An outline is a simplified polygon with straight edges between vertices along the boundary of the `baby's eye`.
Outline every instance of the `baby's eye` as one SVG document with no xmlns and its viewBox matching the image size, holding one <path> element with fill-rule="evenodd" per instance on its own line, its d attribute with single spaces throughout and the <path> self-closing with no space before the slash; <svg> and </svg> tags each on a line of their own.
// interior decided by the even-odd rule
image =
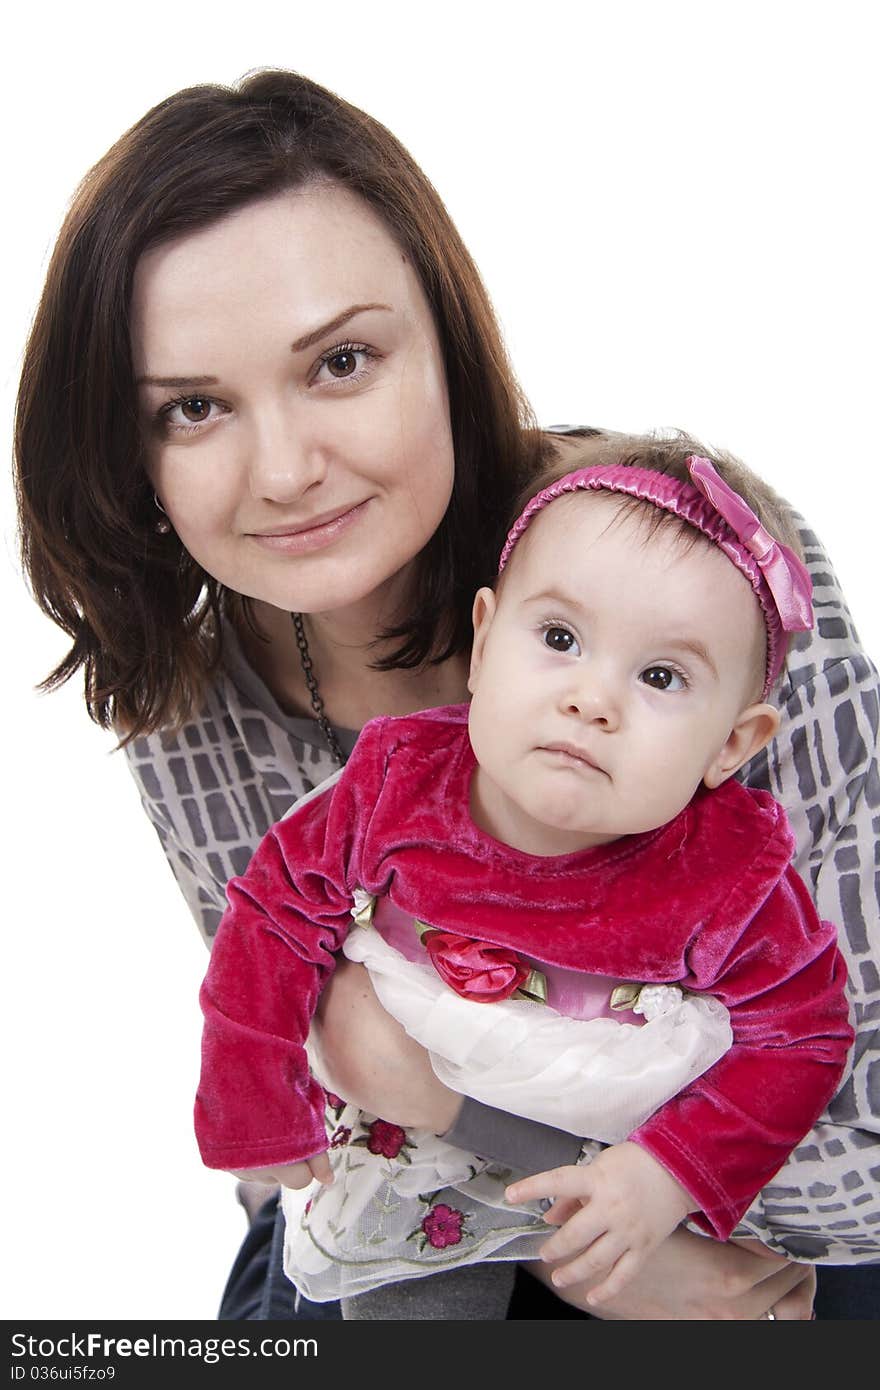
<svg viewBox="0 0 880 1390">
<path fill-rule="evenodd" d="M 545 645 L 553 651 L 566 654 L 579 651 L 576 637 L 566 627 L 550 624 L 542 630 L 542 639 Z"/>
<path fill-rule="evenodd" d="M 679 691 L 686 688 L 686 682 L 683 676 L 671 667 L 660 665 L 653 665 L 641 672 L 640 679 L 651 688 L 660 691 Z"/>
</svg>

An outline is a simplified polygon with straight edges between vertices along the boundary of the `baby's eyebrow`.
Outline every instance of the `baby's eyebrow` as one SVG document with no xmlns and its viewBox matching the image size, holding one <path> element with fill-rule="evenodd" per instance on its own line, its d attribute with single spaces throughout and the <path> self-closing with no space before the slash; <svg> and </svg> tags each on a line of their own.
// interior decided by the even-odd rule
<svg viewBox="0 0 880 1390">
<path fill-rule="evenodd" d="M 551 588 L 537 593 L 531 593 L 526 596 L 524 601 L 528 603 L 559 603 L 586 612 L 585 607 L 581 599 L 573 593 L 568 593 L 561 589 L 555 589 Z"/>
<path fill-rule="evenodd" d="M 656 649 L 671 656 L 677 653 L 686 654 L 694 657 L 704 665 L 714 677 L 718 680 L 718 669 L 706 644 L 698 638 L 676 633 L 665 633 L 661 631 L 656 635 Z M 524 601 L 527 605 L 538 604 L 558 604 L 585 616 L 589 617 L 589 609 L 579 597 L 560 588 L 551 588 L 540 592 L 528 595 Z"/>
<path fill-rule="evenodd" d="M 669 648 L 691 654 L 704 664 L 717 679 L 718 671 L 709 651 L 705 644 L 697 639 L 681 638 L 674 638 L 660 644 Z"/>
</svg>

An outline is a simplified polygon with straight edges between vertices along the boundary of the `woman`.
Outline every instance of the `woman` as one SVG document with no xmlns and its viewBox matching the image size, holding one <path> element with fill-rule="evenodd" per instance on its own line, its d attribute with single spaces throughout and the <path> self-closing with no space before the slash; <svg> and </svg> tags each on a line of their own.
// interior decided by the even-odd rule
<svg viewBox="0 0 880 1390">
<path fill-rule="evenodd" d="M 478 276 L 433 189 L 388 131 L 337 98 L 294 74 L 263 72 L 234 89 L 200 88 L 177 94 L 146 115 L 102 160 L 85 182 L 60 235 L 23 369 L 17 438 L 24 553 L 36 597 L 74 640 L 50 686 L 84 667 L 91 716 L 119 730 L 167 855 L 207 937 L 219 920 L 227 877 L 241 871 L 268 823 L 341 762 L 366 718 L 464 699 L 471 595 L 491 574 L 510 497 L 555 444 L 530 426 Z M 859 874 L 868 872 L 869 811 L 862 793 L 872 766 L 873 669 L 856 648 L 827 565 L 812 549 L 831 625 L 789 664 L 789 723 L 771 758 L 750 771 L 788 806 L 823 915 L 847 922 L 851 976 L 862 1005 L 876 986 L 866 924 L 877 921 Z M 526 1130 L 442 1090 L 425 1062 L 365 1000 L 363 979 L 346 970 L 328 991 L 321 1040 L 325 1082 L 376 1113 L 393 1087 L 401 1108 L 387 1119 L 449 1130 L 454 1141 L 528 1169 L 566 1160 L 560 1136 Z M 838 1101 L 840 1125 L 823 1128 L 756 1213 L 754 1230 L 804 1258 L 876 1259 L 878 1242 L 857 1189 L 870 1183 L 865 1075 L 857 1069 Z M 616 1316 L 805 1316 L 810 1294 L 804 1270 L 678 1232 Z M 804 730 L 806 705 L 827 736 L 815 786 Z M 851 853 L 845 862 L 832 858 L 835 837 Z"/>
</svg>

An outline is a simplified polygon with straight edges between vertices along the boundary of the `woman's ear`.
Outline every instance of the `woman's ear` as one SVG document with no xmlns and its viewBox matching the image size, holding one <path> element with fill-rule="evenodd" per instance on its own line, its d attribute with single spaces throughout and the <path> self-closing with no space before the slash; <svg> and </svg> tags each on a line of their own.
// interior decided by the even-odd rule
<svg viewBox="0 0 880 1390">
<path fill-rule="evenodd" d="M 725 743 L 704 774 L 703 781 L 708 788 L 716 788 L 736 772 L 775 737 L 780 725 L 780 716 L 778 711 L 769 703 L 759 703 L 748 706 L 738 718 Z"/>
<path fill-rule="evenodd" d="M 468 685 L 469 692 L 473 695 L 481 666 L 484 647 L 497 605 L 496 596 L 492 588 L 484 587 L 478 590 L 473 604 L 472 617 L 474 632 L 474 640 L 472 649 Z"/>
</svg>

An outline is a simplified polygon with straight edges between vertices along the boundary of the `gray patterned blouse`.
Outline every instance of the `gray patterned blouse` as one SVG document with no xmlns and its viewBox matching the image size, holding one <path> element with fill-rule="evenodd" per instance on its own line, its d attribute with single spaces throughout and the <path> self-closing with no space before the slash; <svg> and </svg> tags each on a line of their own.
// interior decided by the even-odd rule
<svg viewBox="0 0 880 1390">
<path fill-rule="evenodd" d="M 880 911 L 877 904 L 880 831 L 880 777 L 878 773 L 878 675 L 862 650 L 833 572 L 817 539 L 799 523 L 814 587 L 815 631 L 796 640 L 776 696 L 784 713 L 780 737 L 746 768 L 745 782 L 771 791 L 786 806 L 797 840 L 796 866 L 811 889 L 821 916 L 842 925 L 840 945 L 847 960 L 856 1039 L 849 1077 L 819 1123 L 757 1200 L 737 1234 L 756 1234 L 767 1244 L 798 1258 L 845 1264 L 880 1261 Z M 224 909 L 226 880 L 243 872 L 262 834 L 299 798 L 336 769 L 315 722 L 285 715 L 246 660 L 232 630 L 224 632 L 224 662 L 200 715 L 178 731 L 138 738 L 126 750 L 146 810 L 205 940 L 209 943 Z M 339 730 L 343 750 L 350 751 L 356 735 Z"/>
</svg>

